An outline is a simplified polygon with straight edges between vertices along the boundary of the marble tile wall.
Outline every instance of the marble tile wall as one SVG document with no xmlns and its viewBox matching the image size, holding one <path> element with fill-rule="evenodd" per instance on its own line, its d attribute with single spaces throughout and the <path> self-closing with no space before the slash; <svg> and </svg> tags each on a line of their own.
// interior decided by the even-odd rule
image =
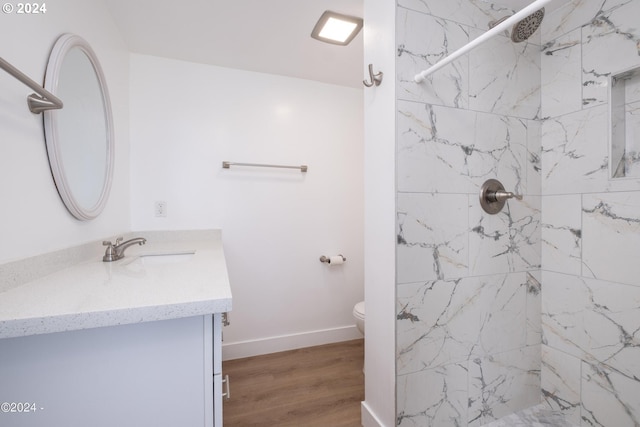
<svg viewBox="0 0 640 427">
<path fill-rule="evenodd" d="M 424 84 L 415 84 L 413 76 L 485 31 L 489 22 L 514 12 L 511 8 L 481 0 L 399 0 L 397 12 L 397 271 L 397 425 L 402 426 L 479 426 L 540 402 L 541 332 L 541 171 L 540 32 L 529 43 L 515 44 L 502 34 L 434 74 Z M 501 213 L 491 216 L 480 209 L 479 188 L 489 178 L 499 178 L 508 190 L 524 194 L 523 202 L 510 201 Z"/>
<path fill-rule="evenodd" d="M 402 426 L 479 426 L 543 401 L 543 408 L 561 411 L 569 424 L 588 426 L 640 426 L 640 280 L 640 178 L 610 179 L 609 162 L 608 76 L 640 65 L 640 0 L 556 0 L 549 5 L 541 30 L 527 43 L 516 45 L 501 35 L 429 77 L 426 83 L 415 84 L 412 77 L 486 30 L 488 22 L 514 12 L 507 7 L 484 0 L 398 0 L 397 17 L 397 425 Z M 523 202 L 509 201 L 503 212 L 493 216 L 479 210 L 478 189 L 487 178 L 499 178 L 506 188 L 525 195 Z"/>
<path fill-rule="evenodd" d="M 640 335 L 640 268 L 637 261 L 640 250 L 640 179 L 609 179 L 609 129 L 608 76 L 640 65 L 640 29 L 637 18 L 640 14 L 640 0 L 570 0 L 545 17 L 543 25 L 541 65 L 542 69 L 541 136 L 542 238 L 542 381 L 543 403 L 548 408 L 562 411 L 571 424 L 585 426 L 640 426 Z"/>
</svg>

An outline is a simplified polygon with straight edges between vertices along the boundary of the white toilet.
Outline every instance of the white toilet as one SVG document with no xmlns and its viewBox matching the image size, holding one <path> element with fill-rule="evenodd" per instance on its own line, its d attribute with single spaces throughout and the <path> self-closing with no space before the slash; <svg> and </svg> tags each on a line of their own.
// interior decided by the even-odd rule
<svg viewBox="0 0 640 427">
<path fill-rule="evenodd" d="M 359 331 L 364 335 L 365 329 L 365 301 L 356 303 L 353 309 L 353 315 L 356 321 L 356 325 Z"/>
</svg>

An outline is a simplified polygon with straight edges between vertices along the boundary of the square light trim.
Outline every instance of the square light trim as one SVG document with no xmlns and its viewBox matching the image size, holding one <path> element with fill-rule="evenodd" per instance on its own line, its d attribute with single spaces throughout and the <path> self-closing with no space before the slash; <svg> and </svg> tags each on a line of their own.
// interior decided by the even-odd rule
<svg viewBox="0 0 640 427">
<path fill-rule="evenodd" d="M 340 45 L 345 45 L 349 44 L 362 28 L 364 22 L 361 18 L 345 15 L 330 11 L 325 11 L 316 24 L 310 36 L 324 42 Z"/>
</svg>

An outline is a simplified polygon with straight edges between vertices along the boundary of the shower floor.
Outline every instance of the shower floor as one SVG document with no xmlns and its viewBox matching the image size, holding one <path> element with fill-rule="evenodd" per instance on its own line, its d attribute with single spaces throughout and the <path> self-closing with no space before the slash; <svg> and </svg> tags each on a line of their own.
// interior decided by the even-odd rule
<svg viewBox="0 0 640 427">
<path fill-rule="evenodd" d="M 550 410 L 543 404 L 531 407 L 484 425 L 483 427 L 545 427 L 549 426 L 558 427 L 575 427 L 574 425 L 566 421 L 561 413 Z"/>
</svg>

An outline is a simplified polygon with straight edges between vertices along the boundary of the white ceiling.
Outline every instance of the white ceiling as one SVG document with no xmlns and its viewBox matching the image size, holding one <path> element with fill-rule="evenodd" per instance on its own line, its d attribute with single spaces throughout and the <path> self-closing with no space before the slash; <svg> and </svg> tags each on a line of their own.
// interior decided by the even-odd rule
<svg viewBox="0 0 640 427">
<path fill-rule="evenodd" d="M 347 46 L 339 46 L 321 42 L 310 37 L 314 25 L 325 10 L 363 17 L 363 0 L 133 0 L 104 0 L 129 47 L 132 52 L 220 66 L 319 81 L 338 85 L 361 88 L 363 77 L 363 39 L 362 32 Z"/>
</svg>

